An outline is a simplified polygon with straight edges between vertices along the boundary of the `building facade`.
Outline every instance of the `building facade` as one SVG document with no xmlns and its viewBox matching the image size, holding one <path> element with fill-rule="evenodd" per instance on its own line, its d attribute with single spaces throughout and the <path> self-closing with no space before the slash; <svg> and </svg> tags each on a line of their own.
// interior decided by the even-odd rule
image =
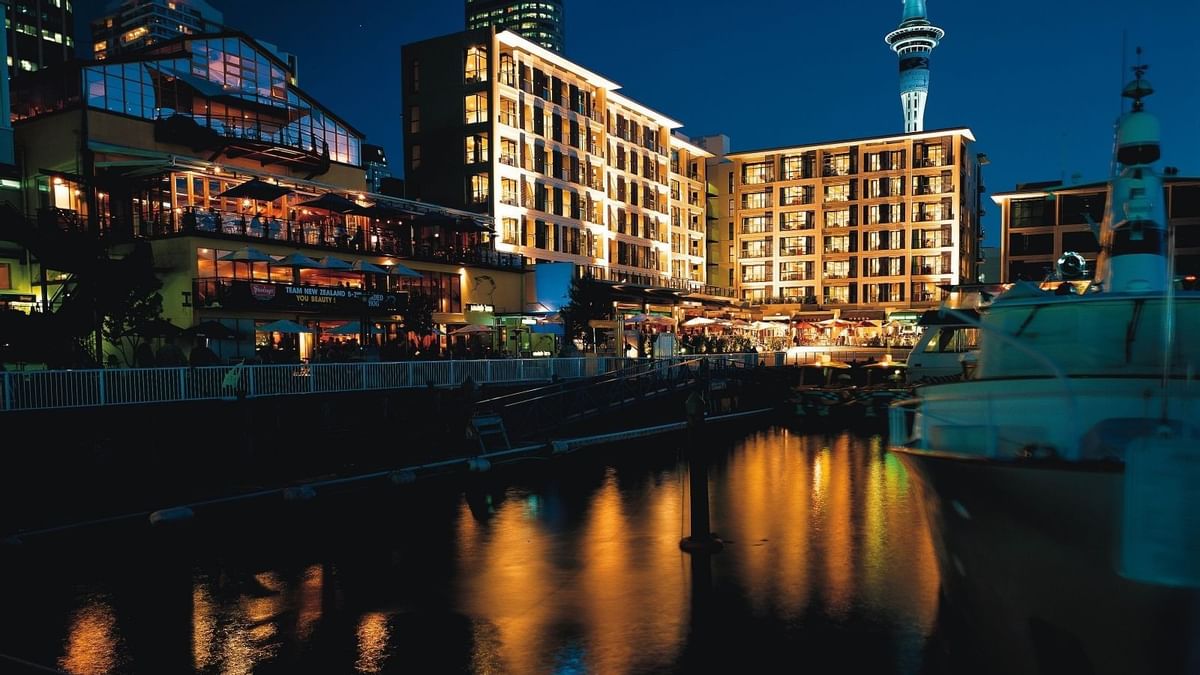
<svg viewBox="0 0 1200 675">
<path fill-rule="evenodd" d="M 1005 282 L 1024 280 L 1039 282 L 1050 279 L 1055 274 L 1057 261 L 1066 252 L 1080 253 L 1093 273 L 1100 246 L 1092 226 L 1103 220 L 1108 198 L 1108 183 L 1095 183 L 1071 186 L 1056 181 L 1020 184 L 1014 191 L 996 194 L 991 198 L 1001 208 L 1001 274 Z M 1178 275 L 1200 275 L 1200 178 L 1169 177 L 1165 179 L 1164 195 L 1170 227 L 1174 233 L 1176 271 Z"/>
<path fill-rule="evenodd" d="M 289 337 L 262 330 L 266 324 L 285 318 L 308 327 L 293 345 L 300 357 L 315 358 L 322 341 L 353 324 L 361 325 L 361 338 L 379 347 L 408 344 L 413 336 L 402 316 L 411 297 L 429 298 L 433 320 L 446 333 L 472 322 L 491 323 L 490 315 L 524 310 L 523 259 L 494 251 L 491 217 L 366 192 L 362 133 L 290 82 L 284 62 L 249 36 L 227 32 L 175 39 L 121 59 L 67 64 L 14 80 L 15 137 L 23 169 L 25 226 L 0 218 L 0 239 L 17 245 L 0 247 L 0 265 L 35 309 L 90 319 L 90 308 L 78 305 L 103 283 L 103 265 L 84 253 L 105 250 L 99 259 L 120 258 L 138 247 L 149 247 L 162 286 L 163 316 L 179 328 L 217 321 L 238 337 L 219 341 L 218 356 L 253 357 L 257 350 Z M 420 350 L 447 338 L 424 335 Z"/>
<path fill-rule="evenodd" d="M 506 30 L 513 32 L 542 47 L 562 55 L 565 45 L 565 24 L 563 0 L 465 0 L 466 30 L 495 27 L 498 32 Z"/>
<path fill-rule="evenodd" d="M 793 310 L 851 308 L 895 309 L 936 305 L 947 294 L 943 286 L 974 282 L 979 254 L 981 176 L 972 133 L 964 127 L 937 131 L 730 153 L 728 177 L 717 180 L 719 200 L 730 215 L 717 220 L 718 247 L 727 251 L 738 299 L 754 304 L 787 305 Z"/>
<path fill-rule="evenodd" d="M 391 176 L 385 151 L 381 146 L 364 143 L 362 147 L 363 163 L 366 174 L 367 189 L 373 193 L 382 194 L 382 186 L 384 179 Z"/>
<path fill-rule="evenodd" d="M 408 195 L 494 216 L 499 250 L 524 256 L 529 262 L 572 262 L 583 275 L 599 280 L 699 290 L 704 285 L 705 151 L 673 133 L 681 124 L 616 92 L 620 86 L 515 34 L 489 28 L 459 33 L 403 47 L 406 176 Z M 677 254 L 672 249 L 674 207 L 679 215 Z M 673 158 L 679 161 L 679 173 L 672 177 Z M 678 198 L 673 194 L 672 179 L 679 183 Z"/>
<path fill-rule="evenodd" d="M 34 71 L 69 60 L 74 56 L 74 29 L 73 8 L 70 0 L 7 0 L 1 4 L 5 6 L 8 23 L 7 38 L 7 59 L 9 75 Z"/>
</svg>

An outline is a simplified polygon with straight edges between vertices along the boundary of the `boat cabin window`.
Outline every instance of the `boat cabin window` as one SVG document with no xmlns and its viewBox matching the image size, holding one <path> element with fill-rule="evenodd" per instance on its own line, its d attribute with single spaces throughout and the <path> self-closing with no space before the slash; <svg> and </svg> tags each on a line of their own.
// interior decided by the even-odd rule
<svg viewBox="0 0 1200 675">
<path fill-rule="evenodd" d="M 969 327 L 942 326 L 932 330 L 936 331 L 930 338 L 924 349 L 925 353 L 961 353 L 978 349 L 978 342 L 979 328 Z"/>
</svg>

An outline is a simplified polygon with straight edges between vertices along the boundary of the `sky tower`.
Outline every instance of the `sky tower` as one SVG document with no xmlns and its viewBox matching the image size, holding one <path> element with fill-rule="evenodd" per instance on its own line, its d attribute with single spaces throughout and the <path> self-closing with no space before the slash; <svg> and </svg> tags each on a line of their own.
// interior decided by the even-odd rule
<svg viewBox="0 0 1200 675">
<path fill-rule="evenodd" d="M 925 0 L 903 0 L 903 12 L 901 25 L 885 37 L 885 41 L 899 57 L 900 87 L 906 133 L 924 131 L 923 119 L 929 84 L 929 57 L 945 34 L 944 30 L 931 24 L 928 19 Z"/>
</svg>

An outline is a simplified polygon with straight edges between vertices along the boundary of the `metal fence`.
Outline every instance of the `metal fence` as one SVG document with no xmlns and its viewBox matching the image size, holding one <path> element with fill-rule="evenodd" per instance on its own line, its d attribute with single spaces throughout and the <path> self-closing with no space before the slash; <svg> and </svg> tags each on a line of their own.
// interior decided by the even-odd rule
<svg viewBox="0 0 1200 675">
<path fill-rule="evenodd" d="M 586 357 L 582 358 L 555 358 L 382 362 L 76 370 L 6 371 L 0 374 L 0 411 L 21 411 L 208 400 L 239 397 L 256 397 L 458 386 L 469 378 L 477 384 L 513 384 L 592 377 L 625 369 L 645 360 L 617 357 Z M 817 361 L 824 352 L 839 360 L 879 358 L 883 351 L 839 351 L 834 348 L 793 353 L 732 354 L 712 355 L 704 358 L 739 361 L 744 365 L 784 366 Z M 691 355 L 658 360 L 669 365 L 698 357 Z M 894 360 L 905 356 L 892 352 Z"/>
</svg>

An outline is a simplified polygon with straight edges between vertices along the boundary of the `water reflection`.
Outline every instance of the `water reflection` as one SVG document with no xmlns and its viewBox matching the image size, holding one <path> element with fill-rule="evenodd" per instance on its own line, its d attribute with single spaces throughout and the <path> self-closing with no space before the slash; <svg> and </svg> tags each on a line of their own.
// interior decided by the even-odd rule
<svg viewBox="0 0 1200 675">
<path fill-rule="evenodd" d="M 804 650 L 810 657 L 873 667 L 873 672 L 917 672 L 935 619 L 938 579 L 930 542 L 903 467 L 874 439 L 773 429 L 739 440 L 715 457 L 710 470 L 713 528 L 729 545 L 710 562 L 696 561 L 678 551 L 688 523 L 687 465 L 649 446 L 646 459 L 533 474 L 515 485 L 479 484 L 455 501 L 435 500 L 416 509 L 392 509 L 375 522 L 355 515 L 362 532 L 341 537 L 306 532 L 300 551 L 264 551 L 252 560 L 194 560 L 189 595 L 180 599 L 190 612 L 191 666 L 197 672 L 416 672 L 429 667 L 478 673 L 659 672 L 707 667 L 714 652 L 738 662 L 755 656 L 720 647 L 748 637 L 747 652 Z M 144 597 L 89 594 L 66 617 L 68 633 L 58 652 L 44 659 L 71 673 L 139 672 L 138 663 L 167 663 L 154 649 L 171 650 L 177 643 L 123 638 L 114 606 L 137 612 Z M 386 538 L 383 531 L 401 531 L 415 514 L 421 538 Z"/>
</svg>

